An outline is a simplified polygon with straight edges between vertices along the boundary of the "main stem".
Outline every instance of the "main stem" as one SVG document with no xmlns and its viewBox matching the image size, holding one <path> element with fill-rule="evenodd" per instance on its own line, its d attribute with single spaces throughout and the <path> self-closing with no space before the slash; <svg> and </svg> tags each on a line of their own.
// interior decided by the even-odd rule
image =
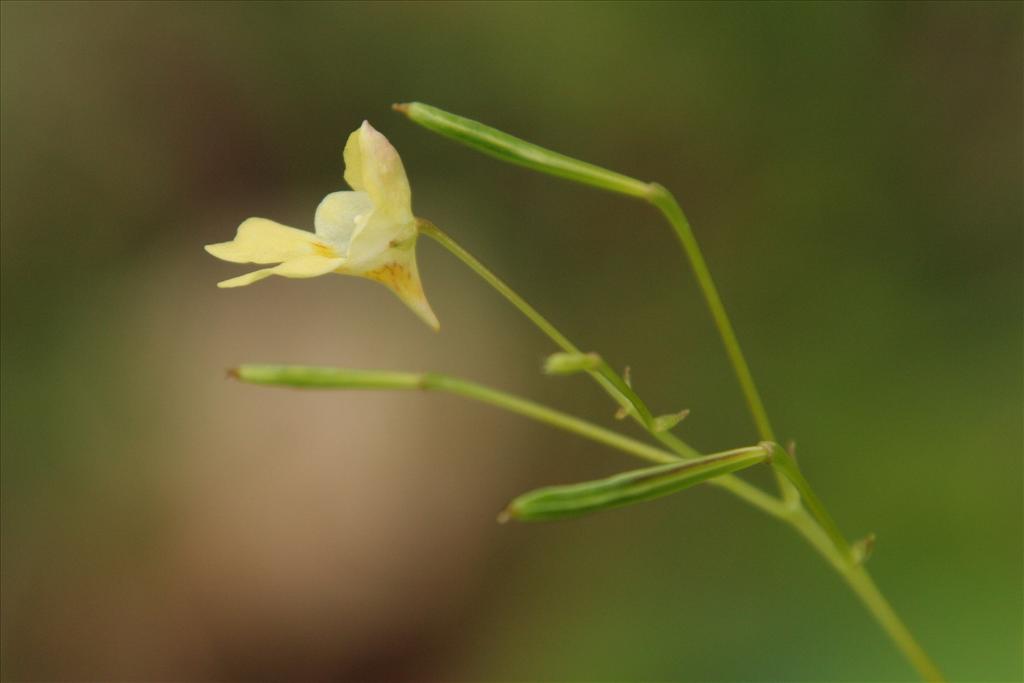
<svg viewBox="0 0 1024 683">
<path fill-rule="evenodd" d="M 781 453 L 772 460 L 784 500 L 795 509 L 787 519 L 840 574 L 922 678 L 928 681 L 943 681 L 943 676 L 885 598 L 861 563 L 854 558 L 848 543 L 822 502 L 804 477 L 794 458 L 789 453 Z M 660 210 L 677 234 L 718 330 L 761 438 L 770 442 L 775 442 L 774 433 L 747 362 L 688 219 L 673 195 L 660 184 L 652 183 L 648 201 Z M 810 515 L 800 504 L 801 499 L 809 507 Z"/>
<path fill-rule="evenodd" d="M 676 200 L 662 185 L 652 184 L 653 192 L 650 200 L 665 216 L 676 232 L 691 266 L 699 287 L 706 301 L 736 375 L 759 434 L 763 440 L 776 441 L 775 435 L 761 398 L 731 322 L 726 311 L 688 219 Z"/>
<path fill-rule="evenodd" d="M 854 558 L 849 545 L 834 520 L 802 474 L 795 460 L 790 454 L 782 453 L 772 460 L 784 500 L 796 509 L 787 519 L 838 572 L 917 671 L 926 681 L 943 681 L 943 676 L 880 591 L 862 564 Z M 688 219 L 673 195 L 661 185 L 652 182 L 648 201 L 660 210 L 677 234 L 718 330 L 761 438 L 770 442 L 775 442 L 774 433 L 765 408 L 742 350 Z M 810 515 L 800 504 L 801 499 L 809 507 Z"/>
<path fill-rule="evenodd" d="M 853 559 L 849 553 L 841 553 L 829 536 L 806 510 L 800 509 L 782 518 L 799 532 L 817 552 L 831 565 L 858 597 L 861 602 L 923 680 L 939 683 L 945 680 L 942 673 L 924 650 L 881 592 L 863 565 Z"/>
<path fill-rule="evenodd" d="M 661 211 L 676 233 L 686 255 L 720 336 L 761 439 L 772 442 L 777 440 L 759 392 L 730 320 L 689 221 L 673 195 L 660 184 L 652 183 L 648 201 Z M 776 467 L 776 474 L 779 487 L 786 501 L 794 504 L 800 499 L 795 489 Z"/>
<path fill-rule="evenodd" d="M 839 573 L 898 648 L 925 681 L 944 681 L 943 676 L 879 590 L 867 572 L 851 553 L 849 544 L 801 472 L 792 456 L 776 445 L 777 450 L 773 462 L 783 496 L 782 502 L 733 475 L 726 475 L 712 481 L 769 514 L 793 526 L 828 563 Z M 774 434 L 750 371 L 689 223 L 674 197 L 659 185 L 654 184 L 650 201 L 662 211 L 677 233 L 696 275 L 723 340 L 762 439 L 774 443 Z M 418 230 L 442 245 L 507 299 L 565 352 L 580 353 L 579 348 L 575 345 L 511 288 L 430 221 L 417 219 Z M 668 432 L 656 432 L 642 417 L 650 414 L 640 399 L 605 362 L 601 369 L 590 373 L 620 405 L 634 408 L 632 415 L 648 432 L 683 458 L 699 457 L 700 453 Z M 813 516 L 800 504 L 801 498 L 807 503 Z M 618 387 L 626 387 L 631 395 L 627 395 Z"/>
</svg>

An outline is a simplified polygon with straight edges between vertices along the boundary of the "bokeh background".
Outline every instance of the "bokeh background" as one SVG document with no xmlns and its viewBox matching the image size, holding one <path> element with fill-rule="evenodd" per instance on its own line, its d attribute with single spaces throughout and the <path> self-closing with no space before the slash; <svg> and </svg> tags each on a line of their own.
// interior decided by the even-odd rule
<svg viewBox="0 0 1024 683">
<path fill-rule="evenodd" d="M 623 455 L 455 397 L 419 394 L 289 392 L 225 382 L 225 369 L 240 362 L 293 362 L 448 372 L 512 390 L 625 430 L 600 391 L 581 378 L 543 379 L 538 366 L 552 345 L 435 243 L 419 244 L 420 268 L 443 331 L 434 335 L 383 288 L 354 278 L 274 279 L 243 290 L 217 291 L 215 282 L 243 271 L 205 255 L 202 244 L 224 240 L 251 214 L 310 229 L 316 202 L 341 187 L 345 136 L 367 117 L 400 149 L 413 185 L 416 211 L 443 226 L 585 347 L 632 369 L 635 385 L 658 411 L 693 409 L 678 433 L 703 450 L 728 448 L 757 440 L 707 314 L 669 229 L 646 206 L 495 162 L 416 127 L 388 109 L 392 101 L 425 101 L 676 191 L 694 222 L 779 431 L 796 439 L 804 468 L 850 536 L 879 535 L 870 570 L 948 675 L 961 681 L 1022 679 L 1022 12 L 1021 3 L 707 4 L 203 4 L 2 3 L 2 663 L 4 680 L 395 680 L 555 681 L 906 680 L 913 674 L 845 587 L 792 532 L 716 489 L 703 488 L 649 504 L 564 524 L 496 526 L 494 516 L 510 497 L 536 486 L 604 476 L 636 464 Z"/>
</svg>

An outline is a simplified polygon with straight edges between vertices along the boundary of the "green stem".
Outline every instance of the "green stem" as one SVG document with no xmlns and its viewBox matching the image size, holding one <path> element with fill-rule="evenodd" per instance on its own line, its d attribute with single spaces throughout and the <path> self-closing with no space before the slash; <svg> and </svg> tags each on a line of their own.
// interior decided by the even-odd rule
<svg viewBox="0 0 1024 683">
<path fill-rule="evenodd" d="M 810 512 L 799 508 L 784 517 L 833 566 L 911 663 L 925 681 L 943 681 L 942 674 L 920 645 L 878 588 L 860 561 L 854 556 L 848 543 L 835 522 L 800 470 L 794 458 L 777 444 L 767 444 L 772 451 L 772 462 L 794 485 Z"/>
<path fill-rule="evenodd" d="M 427 374 L 422 377 L 421 388 L 444 391 L 489 404 L 573 433 L 653 462 L 662 463 L 674 462 L 676 458 L 669 453 L 639 441 L 537 403 L 477 384 L 448 376 L 433 374 Z"/>
<path fill-rule="evenodd" d="M 604 190 L 646 200 L 661 210 L 679 237 L 709 307 L 741 386 L 761 439 L 767 441 L 776 440 L 765 410 L 731 324 L 686 216 L 672 195 L 661 185 L 649 183 L 558 153 L 473 120 L 418 102 L 392 105 L 394 109 L 425 128 L 500 160 Z M 526 304 L 509 290 L 508 298 L 558 343 L 572 345 L 535 311 L 529 312 L 519 303 Z M 429 234 L 463 258 L 443 240 L 443 234 Z M 508 288 L 494 277 L 493 286 L 500 291 Z M 784 492 L 788 490 L 782 479 Z"/>
<path fill-rule="evenodd" d="M 834 547 L 845 560 L 852 560 L 853 556 L 849 544 L 836 523 L 808 482 L 800 470 L 794 458 L 777 444 L 773 443 L 774 455 L 772 461 L 778 472 L 785 476 L 795 489 L 823 530 L 831 540 Z"/>
<path fill-rule="evenodd" d="M 791 507 L 803 500 L 811 514 L 798 507 L 785 517 L 838 572 L 925 681 L 943 681 L 941 673 L 888 602 L 862 564 L 856 561 L 840 529 L 802 473 L 794 458 L 774 443 L 775 456 L 772 461 L 784 499 Z M 688 219 L 672 194 L 661 185 L 653 183 L 649 201 L 660 210 L 676 232 L 709 308 L 761 438 L 771 443 L 775 440 L 773 429 L 745 357 Z"/>
<path fill-rule="evenodd" d="M 923 680 L 938 683 L 945 680 L 941 672 L 918 642 L 881 592 L 865 568 L 848 554 L 841 554 L 832 539 L 806 510 L 798 509 L 789 513 L 784 519 L 799 532 L 818 553 L 834 568 L 856 595 Z"/>
<path fill-rule="evenodd" d="M 773 430 L 751 372 L 703 255 L 687 217 L 672 194 L 661 185 L 651 184 L 652 191 L 648 201 L 660 210 L 674 229 L 688 259 L 699 287 L 705 299 L 736 375 L 761 439 L 768 441 L 776 441 Z"/>
<path fill-rule="evenodd" d="M 432 238 L 454 255 L 510 302 L 564 351 L 571 353 L 581 353 L 580 349 L 509 286 L 454 240 L 433 223 L 425 219 L 417 218 L 417 225 L 420 232 Z M 650 434 L 681 457 L 688 458 L 701 457 L 699 452 L 667 431 L 656 431 L 652 416 L 646 405 L 627 383 L 603 360 L 599 369 L 588 372 L 614 398 L 627 409 L 632 408 L 631 414 Z M 793 496 L 785 501 L 792 507 L 799 506 L 799 496 L 790 482 L 776 469 L 784 491 L 793 490 Z M 725 312 L 716 293 L 717 308 L 724 317 Z M 837 535 L 841 548 L 849 548 L 841 535 Z M 714 285 L 708 274 L 706 281 L 714 292 Z M 815 509 L 824 513 L 824 507 L 819 504 Z M 725 316 L 726 327 L 735 338 Z M 741 361 L 743 357 L 737 344 L 736 349 Z M 822 519 L 831 522 L 831 518 L 825 513 Z M 765 438 L 766 442 L 773 442 L 772 438 Z M 703 272 L 707 273 L 707 269 L 704 265 Z M 749 385 L 753 388 L 752 378 Z M 743 485 L 750 486 L 738 479 Z"/>
<path fill-rule="evenodd" d="M 407 103 L 393 107 L 419 125 L 504 161 L 601 189 L 643 199 L 659 209 L 676 232 L 710 310 L 760 436 L 764 441 L 775 442 L 775 436 L 751 372 L 687 217 L 671 193 L 658 183 L 648 183 L 557 153 L 472 120 L 420 103 Z M 791 455 L 773 458 L 774 471 L 783 497 L 782 504 L 753 486 L 748 494 L 770 499 L 776 511 L 763 507 L 768 512 L 789 522 L 832 563 L 906 657 L 926 681 L 942 680 L 941 674 L 896 615 L 861 565 L 856 563 L 834 521 L 802 475 Z M 428 232 L 503 294 L 541 328 L 567 352 L 580 352 L 510 289 L 438 230 Z M 604 372 L 594 377 L 623 406 L 627 400 L 634 408 L 633 417 L 665 445 L 685 458 L 700 454 L 669 433 L 653 430 L 638 406 L 644 405 L 637 397 L 626 394 Z M 738 478 L 731 478 L 732 485 L 750 486 Z M 801 496 L 815 517 L 808 515 L 801 504 Z"/>
<path fill-rule="evenodd" d="M 435 373 L 406 373 L 306 366 L 247 364 L 231 371 L 231 376 L 247 383 L 307 389 L 349 389 L 430 390 L 446 392 L 488 404 L 572 433 L 652 462 L 663 464 L 679 462 L 684 459 L 676 455 L 544 405 L 501 391 L 462 379 Z M 707 482 L 726 489 L 752 505 L 774 516 L 783 516 L 787 511 L 775 498 L 731 475 L 723 475 Z"/>
<path fill-rule="evenodd" d="M 418 231 L 433 239 L 455 256 L 505 298 L 558 346 L 564 351 L 571 353 L 583 352 L 509 286 L 433 223 L 425 219 L 417 218 Z M 633 390 L 603 359 L 600 368 L 588 372 L 618 403 L 632 414 L 648 431 L 653 431 L 653 417 L 649 409 Z M 689 457 L 697 457 L 700 453 L 677 439 L 674 449 L 682 450 L 679 454 Z"/>
<path fill-rule="evenodd" d="M 503 281 L 433 223 L 424 219 L 417 219 L 419 231 L 433 239 L 455 256 L 512 304 L 563 350 L 570 353 L 580 353 L 580 349 Z M 621 406 L 637 408 L 629 413 L 653 436 L 682 459 L 691 459 L 701 457 L 701 453 L 668 431 L 654 432 L 652 423 L 645 423 L 641 415 L 650 413 L 641 399 L 609 365 L 602 361 L 602 368 L 589 373 Z M 776 498 L 735 476 L 728 475 L 715 478 L 714 483 L 755 506 L 778 517 L 784 516 L 786 509 Z"/>
<path fill-rule="evenodd" d="M 733 327 L 688 219 L 673 195 L 660 184 L 652 183 L 648 201 L 659 209 L 676 233 L 709 309 L 761 439 L 774 442 L 776 438 L 761 397 Z M 785 500 L 792 504 L 797 504 L 799 497 L 795 489 L 776 466 L 777 482 Z"/>
<path fill-rule="evenodd" d="M 430 221 L 418 217 L 417 222 L 419 231 L 436 241 L 456 257 L 507 300 L 539 329 L 564 351 L 571 353 L 581 353 L 580 349 L 509 286 L 460 245 Z M 699 458 L 701 453 L 668 431 L 655 431 L 651 412 L 636 393 L 604 360 L 598 369 L 588 373 L 606 392 L 655 438 L 679 456 L 685 458 Z"/>
<path fill-rule="evenodd" d="M 925 681 L 942 681 L 941 674 L 885 599 L 862 566 L 854 562 L 847 542 L 790 455 L 774 444 L 779 456 L 772 459 L 778 475 L 783 476 L 783 491 L 794 490 L 796 497 L 782 501 L 733 475 L 726 475 L 713 479 L 710 483 L 725 489 L 762 511 L 794 527 L 844 579 L 876 620 Z M 580 353 L 579 349 L 504 282 L 435 225 L 423 219 L 418 219 L 419 229 L 443 246 L 508 300 L 563 350 L 572 353 Z M 701 457 L 697 451 L 668 432 L 651 432 L 656 438 L 682 458 Z M 611 381 L 606 374 L 594 371 L 590 373 L 622 406 L 636 405 L 618 390 L 619 383 Z M 814 518 L 799 505 L 800 493 L 813 512 Z M 724 309 L 708 273 L 708 280 L 723 315 Z M 743 368 L 747 367 L 737 343 L 735 348 Z M 751 377 L 750 379 L 757 405 L 761 404 Z M 727 328 L 735 340 L 735 335 L 725 316 Z M 643 425 L 639 412 L 630 413 Z M 633 392 L 635 402 L 644 404 Z M 615 375 L 609 366 L 606 372 Z M 622 386 L 629 387 L 619 378 Z"/>
<path fill-rule="evenodd" d="M 248 383 L 310 389 L 365 389 L 442 391 L 485 403 L 524 416 L 655 463 L 671 463 L 683 460 L 678 456 L 562 412 L 517 396 L 454 377 L 432 373 L 405 373 L 302 366 L 244 365 L 230 372 L 231 376 Z M 844 579 L 926 681 L 942 681 L 941 674 L 885 599 L 863 567 L 848 553 L 840 552 L 831 536 L 802 508 L 795 509 L 732 475 L 724 475 L 706 482 L 728 490 L 758 509 L 793 526 Z M 765 444 L 775 458 L 788 456 L 775 444 Z"/>
<path fill-rule="evenodd" d="M 862 565 L 851 563 L 842 575 L 849 586 L 857 595 L 889 636 L 896 644 L 924 680 L 935 683 L 940 683 L 945 680 L 942 673 L 914 637 L 887 600 Z"/>
<path fill-rule="evenodd" d="M 430 390 L 443 391 L 486 403 L 573 433 L 655 463 L 670 463 L 679 460 L 674 455 L 644 443 L 535 402 L 462 379 L 435 373 L 401 373 L 304 366 L 244 365 L 232 373 L 239 379 L 250 383 L 303 388 L 351 389 Z"/>
</svg>

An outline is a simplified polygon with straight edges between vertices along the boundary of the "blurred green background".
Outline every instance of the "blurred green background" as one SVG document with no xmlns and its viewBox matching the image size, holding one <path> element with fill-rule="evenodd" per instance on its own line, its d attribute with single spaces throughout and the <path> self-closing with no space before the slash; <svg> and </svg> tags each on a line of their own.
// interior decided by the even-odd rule
<svg viewBox="0 0 1024 683">
<path fill-rule="evenodd" d="M 355 278 L 273 279 L 242 290 L 218 291 L 214 282 L 244 271 L 206 256 L 201 245 L 230 238 L 240 220 L 256 214 L 308 229 L 318 200 L 343 186 L 341 152 L 346 136 L 366 117 L 402 152 L 419 214 L 434 219 L 580 343 L 633 370 L 635 385 L 658 412 L 692 408 L 679 434 L 705 451 L 757 440 L 707 314 L 670 231 L 649 207 L 495 162 L 430 134 L 388 110 L 392 101 L 425 100 L 581 158 L 672 187 L 692 218 L 779 431 L 797 440 L 802 464 L 848 535 L 879 535 L 870 570 L 947 675 L 965 681 L 1022 679 L 1022 7 L 1021 3 L 805 4 L 136 4 L 2 3 L 2 663 L 4 680 L 217 680 L 714 681 L 908 680 L 913 674 L 845 587 L 793 533 L 718 490 L 703 487 L 658 502 L 556 525 L 496 526 L 493 516 L 510 497 L 535 486 L 591 478 L 635 466 L 628 457 L 488 408 L 441 395 L 297 393 L 224 382 L 224 369 L 240 362 L 294 362 L 448 372 L 515 391 L 620 428 L 605 397 L 583 378 L 543 379 L 538 365 L 552 345 L 433 242 L 419 245 L 420 271 L 443 330 L 435 336 L 382 287 Z"/>
</svg>

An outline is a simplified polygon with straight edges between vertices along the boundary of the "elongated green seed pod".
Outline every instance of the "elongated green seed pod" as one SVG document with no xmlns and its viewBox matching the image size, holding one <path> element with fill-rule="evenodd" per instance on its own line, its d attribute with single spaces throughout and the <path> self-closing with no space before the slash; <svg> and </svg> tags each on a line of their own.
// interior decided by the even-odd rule
<svg viewBox="0 0 1024 683">
<path fill-rule="evenodd" d="M 676 458 L 671 453 L 527 399 L 458 378 L 434 373 L 408 373 L 311 366 L 267 365 L 247 364 L 229 371 L 228 375 L 245 383 L 302 389 L 330 389 L 349 390 L 372 389 L 446 392 L 494 406 L 585 437 L 644 459 L 659 463 L 673 462 Z"/>
<path fill-rule="evenodd" d="M 693 460 L 626 472 L 604 479 L 576 484 L 541 488 L 522 495 L 513 500 L 499 516 L 499 521 L 514 519 L 522 521 L 544 521 L 572 517 L 658 498 L 695 485 L 712 478 L 761 463 L 769 459 L 772 451 L 766 444 L 714 454 Z"/>
<path fill-rule="evenodd" d="M 247 383 L 298 388 L 323 389 L 416 389 L 423 388 L 424 377 L 422 374 L 308 366 L 286 365 L 266 365 L 248 364 L 229 370 L 229 376 Z"/>
<path fill-rule="evenodd" d="M 656 189 L 650 184 L 544 148 L 470 119 L 462 117 L 423 103 L 394 104 L 392 108 L 406 115 L 410 120 L 432 131 L 473 148 L 490 156 L 552 175 L 636 197 L 649 198 Z"/>
</svg>

